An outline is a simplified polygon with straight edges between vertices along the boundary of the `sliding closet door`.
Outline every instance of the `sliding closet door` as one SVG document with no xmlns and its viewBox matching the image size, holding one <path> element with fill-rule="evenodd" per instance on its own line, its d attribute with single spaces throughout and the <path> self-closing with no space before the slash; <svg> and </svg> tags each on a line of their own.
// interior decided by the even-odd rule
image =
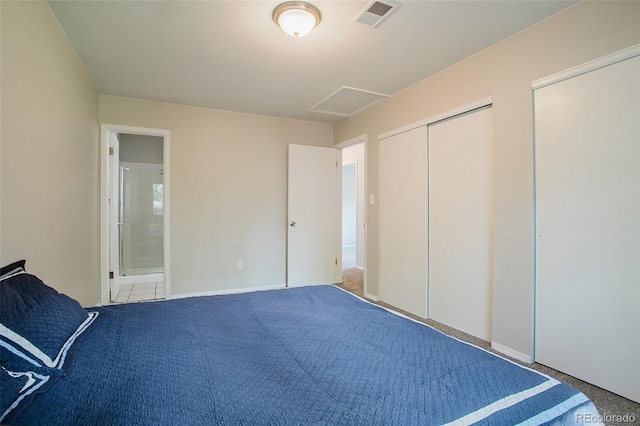
<svg viewBox="0 0 640 426">
<path fill-rule="evenodd" d="M 429 186 L 429 317 L 435 320 L 485 340 L 491 340 L 492 188 L 492 119 L 491 108 L 484 108 L 428 126 Z"/>
<path fill-rule="evenodd" d="M 540 362 L 636 401 L 640 400 L 640 60 L 636 57 L 535 90 L 536 228 L 536 305 L 535 359 Z"/>
<path fill-rule="evenodd" d="M 427 172 L 426 129 L 425 126 L 380 140 L 379 189 L 379 294 L 381 300 L 418 316 L 426 318 L 427 219 Z"/>
</svg>

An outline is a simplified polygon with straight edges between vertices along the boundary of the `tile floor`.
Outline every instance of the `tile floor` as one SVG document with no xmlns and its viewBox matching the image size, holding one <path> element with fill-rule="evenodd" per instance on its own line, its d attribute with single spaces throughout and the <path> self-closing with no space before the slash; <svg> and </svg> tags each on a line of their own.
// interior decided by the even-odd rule
<svg viewBox="0 0 640 426">
<path fill-rule="evenodd" d="M 150 282 L 144 283 L 124 284 L 120 285 L 120 289 L 115 300 L 116 303 L 143 301 L 164 299 L 164 281 L 158 282 Z"/>
</svg>

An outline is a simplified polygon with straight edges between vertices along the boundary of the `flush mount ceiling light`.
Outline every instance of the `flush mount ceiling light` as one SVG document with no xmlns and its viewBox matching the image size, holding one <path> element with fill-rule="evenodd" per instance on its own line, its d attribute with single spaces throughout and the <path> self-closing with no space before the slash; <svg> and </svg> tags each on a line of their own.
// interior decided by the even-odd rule
<svg viewBox="0 0 640 426">
<path fill-rule="evenodd" d="M 283 31 L 288 34 L 295 37 L 300 37 L 306 35 L 316 26 L 320 23 L 321 17 L 320 11 L 312 5 L 304 2 L 287 2 L 281 4 L 274 9 L 273 15 L 273 19 L 276 24 L 280 26 Z"/>
</svg>

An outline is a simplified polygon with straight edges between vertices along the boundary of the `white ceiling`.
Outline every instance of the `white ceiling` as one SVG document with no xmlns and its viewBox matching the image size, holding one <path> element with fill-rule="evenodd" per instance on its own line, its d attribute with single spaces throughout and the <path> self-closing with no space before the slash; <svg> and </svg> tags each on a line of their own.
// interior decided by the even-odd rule
<svg viewBox="0 0 640 426">
<path fill-rule="evenodd" d="M 577 1 L 522 0 L 500 1 L 400 1 L 401 6 L 376 29 L 350 21 L 367 5 L 368 1 L 312 1 L 322 12 L 322 22 L 310 35 L 297 39 L 286 35 L 272 22 L 272 12 L 280 1 L 71 1 L 51 0 L 49 4 L 100 93 L 251 113 L 326 122 L 340 121 L 343 117 L 308 111 L 314 106 L 343 86 L 392 95 L 437 72 L 572 5 Z"/>
</svg>

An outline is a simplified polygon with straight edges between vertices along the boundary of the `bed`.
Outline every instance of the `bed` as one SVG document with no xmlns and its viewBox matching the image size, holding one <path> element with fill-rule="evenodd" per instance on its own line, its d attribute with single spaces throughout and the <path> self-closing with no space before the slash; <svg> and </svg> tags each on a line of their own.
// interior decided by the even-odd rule
<svg viewBox="0 0 640 426">
<path fill-rule="evenodd" d="M 582 393 L 562 382 L 440 333 L 430 327 L 391 312 L 330 285 L 126 304 L 82 309 L 78 303 L 47 286 L 36 277 L 21 270 L 0 278 L 0 321 L 2 412 L 2 424 L 29 425 L 155 425 L 159 424 L 284 425 L 310 425 L 573 424 L 584 416 L 597 419 L 597 410 Z"/>
</svg>

